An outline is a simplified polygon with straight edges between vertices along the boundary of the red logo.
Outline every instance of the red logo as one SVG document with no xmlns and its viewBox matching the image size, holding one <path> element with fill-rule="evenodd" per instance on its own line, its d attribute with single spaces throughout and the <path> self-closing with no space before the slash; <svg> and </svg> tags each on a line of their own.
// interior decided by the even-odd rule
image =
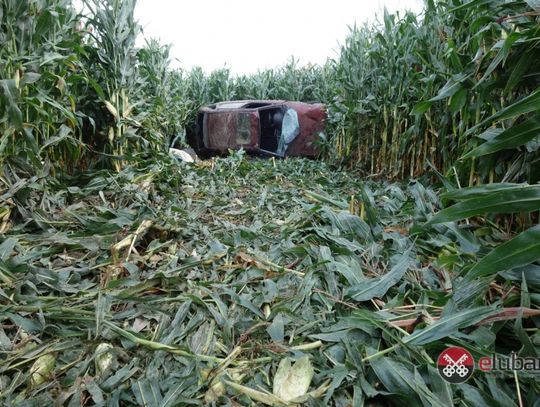
<svg viewBox="0 0 540 407">
<path fill-rule="evenodd" d="M 437 361 L 438 370 L 442 378 L 451 383 L 463 383 L 472 375 L 474 368 L 474 360 L 472 354 L 464 348 L 458 347 L 449 347 L 440 354 Z"/>
</svg>

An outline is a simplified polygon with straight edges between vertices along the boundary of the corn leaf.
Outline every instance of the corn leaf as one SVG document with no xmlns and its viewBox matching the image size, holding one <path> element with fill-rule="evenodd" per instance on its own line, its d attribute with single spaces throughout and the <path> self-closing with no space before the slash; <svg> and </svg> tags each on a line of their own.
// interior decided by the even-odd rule
<svg viewBox="0 0 540 407">
<path fill-rule="evenodd" d="M 517 183 L 495 183 L 491 184 L 486 184 L 477 186 L 452 190 L 444 193 L 440 196 L 445 199 L 456 200 L 465 200 L 474 198 L 481 197 L 489 193 L 500 192 L 508 190 L 519 190 L 523 188 L 527 184 Z"/>
<path fill-rule="evenodd" d="M 404 338 L 403 341 L 406 344 L 419 346 L 434 342 L 447 337 L 454 335 L 461 329 L 469 327 L 498 312 L 494 306 L 488 307 L 481 307 L 466 309 L 462 311 L 451 313 L 441 318 L 435 322 L 422 329 L 414 331 L 412 334 Z"/>
<path fill-rule="evenodd" d="M 404 254 L 400 256 L 395 266 L 393 266 L 391 270 L 381 277 L 374 278 L 363 282 L 357 285 L 350 287 L 347 291 L 347 296 L 357 301 L 367 301 L 373 298 L 382 296 L 404 276 L 412 262 L 410 256 L 410 250 L 407 250 Z"/>
<path fill-rule="evenodd" d="M 473 266 L 465 276 L 469 280 L 489 275 L 495 275 L 499 272 L 526 265 L 536 261 L 540 259 L 540 225 L 536 225 L 497 247 Z"/>
<path fill-rule="evenodd" d="M 497 135 L 463 156 L 462 159 L 472 158 L 494 153 L 506 149 L 516 148 L 525 144 L 531 140 L 538 137 L 540 133 L 540 118 L 534 117 L 519 125 L 513 126 Z"/>
<path fill-rule="evenodd" d="M 465 132 L 465 135 L 471 135 L 480 127 L 492 122 L 504 120 L 512 118 L 516 118 L 520 115 L 538 110 L 540 105 L 540 88 L 537 88 L 535 91 L 494 114 L 488 118 L 482 121 Z"/>
<path fill-rule="evenodd" d="M 502 190 L 491 191 L 479 194 L 462 202 L 458 203 L 435 214 L 428 224 L 433 224 L 453 221 L 484 214 L 493 213 L 504 213 L 527 212 L 538 210 L 540 209 L 540 185 L 525 185 L 519 188 L 506 188 Z"/>
</svg>

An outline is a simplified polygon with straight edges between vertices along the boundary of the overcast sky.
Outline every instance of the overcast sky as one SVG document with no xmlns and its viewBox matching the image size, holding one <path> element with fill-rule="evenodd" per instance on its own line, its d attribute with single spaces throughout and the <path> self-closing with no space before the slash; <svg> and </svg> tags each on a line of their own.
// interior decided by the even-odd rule
<svg viewBox="0 0 540 407">
<path fill-rule="evenodd" d="M 238 0 L 201 0 L 197 1 L 163 0 L 137 0 L 136 17 L 143 27 L 145 37 L 160 39 L 162 43 L 172 43 L 172 57 L 179 60 L 173 65 L 188 69 L 194 66 L 200 66 L 209 71 L 226 66 L 236 73 L 251 73 L 263 68 L 281 65 L 293 55 L 301 64 L 312 63 L 322 63 L 329 57 L 335 57 L 348 32 L 347 26 L 366 21 L 373 21 L 376 14 L 381 14 L 384 6 L 390 11 L 409 9 L 420 13 L 424 0 L 274 0 L 270 1 Z"/>
</svg>

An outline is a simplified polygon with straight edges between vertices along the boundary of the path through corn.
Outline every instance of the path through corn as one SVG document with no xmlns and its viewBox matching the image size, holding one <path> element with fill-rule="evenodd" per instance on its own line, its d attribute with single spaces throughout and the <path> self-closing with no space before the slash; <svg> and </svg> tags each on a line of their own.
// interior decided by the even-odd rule
<svg viewBox="0 0 540 407">
<path fill-rule="evenodd" d="M 479 246 L 478 237 L 452 223 L 426 228 L 421 225 L 439 206 L 437 195 L 416 181 L 405 185 L 364 182 L 357 175 L 331 169 L 324 163 L 307 160 L 249 160 L 238 154 L 190 165 L 165 161 L 148 163 L 147 168 L 129 168 L 118 174 L 100 172 L 81 178 L 50 182 L 45 178 L 26 182 L 22 190 L 33 204 L 25 210 L 26 219 L 12 226 L 0 247 L 0 397 L 6 404 L 31 400 L 42 405 L 146 405 L 150 406 L 203 405 L 215 400 L 224 405 L 278 403 L 271 395 L 276 367 L 286 356 L 298 361 L 307 355 L 314 369 L 309 405 L 361 406 L 364 400 L 422 405 L 452 405 L 452 399 L 491 400 L 491 396 L 469 389 L 480 386 L 498 387 L 505 404 L 514 392 L 513 377 L 476 375 L 464 386 L 452 387 L 438 376 L 434 360 L 449 343 L 465 345 L 476 355 L 487 353 L 497 340 L 509 349 L 515 341 L 510 333 L 502 335 L 485 321 L 502 310 L 494 306 L 480 306 L 477 300 L 489 286 L 481 281 L 464 289 L 453 286 L 454 270 L 469 261 Z M 522 385 L 535 392 L 535 380 L 524 378 Z"/>
</svg>

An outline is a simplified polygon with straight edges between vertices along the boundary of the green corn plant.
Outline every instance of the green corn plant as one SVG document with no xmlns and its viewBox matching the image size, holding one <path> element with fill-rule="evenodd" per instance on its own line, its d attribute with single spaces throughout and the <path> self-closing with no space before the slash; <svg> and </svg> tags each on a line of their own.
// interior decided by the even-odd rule
<svg viewBox="0 0 540 407">
<path fill-rule="evenodd" d="M 156 140 L 146 140 L 138 134 L 138 130 L 141 126 L 139 122 L 133 119 L 134 108 L 133 99 L 137 75 L 135 41 L 140 29 L 133 16 L 136 0 L 85 0 L 84 4 L 90 11 L 88 21 L 94 28 L 92 34 L 94 55 L 90 65 L 97 71 L 98 81 L 102 89 L 99 96 L 110 117 L 106 135 L 108 142 L 108 152 L 118 158 L 112 163 L 118 172 L 123 166 L 123 156 L 132 149 L 136 150 L 148 145 L 155 146 Z"/>
<path fill-rule="evenodd" d="M 538 247 L 538 225 L 530 226 L 539 219 L 534 213 L 540 211 L 540 206 L 538 176 L 533 172 L 537 168 L 539 144 L 540 80 L 536 67 L 530 67 L 524 61 L 534 60 L 540 51 L 539 30 L 536 13 L 526 12 L 522 4 L 508 12 L 506 3 L 490 4 L 494 11 L 504 12 L 504 17 L 494 22 L 487 20 L 486 29 L 495 25 L 502 30 L 502 35 L 479 60 L 472 86 L 466 90 L 468 94 L 482 94 L 488 88 L 493 93 L 500 95 L 494 110 L 486 117 L 478 115 L 470 127 L 460 135 L 464 138 L 461 161 L 470 168 L 469 187 L 448 193 L 447 198 L 460 201 L 438 213 L 429 222 L 438 223 L 489 214 L 520 213 L 527 215 L 518 229 L 526 229 L 510 240 L 493 249 L 469 270 L 465 278 L 468 282 L 479 277 L 495 277 L 499 272 L 527 265 L 540 259 L 540 251 Z M 459 89 L 447 92 L 446 97 L 452 97 L 463 88 L 461 82 L 456 82 L 446 89 Z M 460 11 L 469 11 L 474 7 L 469 4 L 456 8 Z M 521 181 L 521 183 L 493 183 L 494 179 L 500 179 L 502 175 L 502 181 Z M 527 180 L 534 185 L 526 184 Z"/>
<path fill-rule="evenodd" d="M 163 142 L 168 145 L 177 137 L 181 137 L 185 132 L 185 128 L 190 125 L 194 115 L 194 108 L 185 96 L 185 86 L 183 86 L 182 71 L 170 69 L 170 45 L 161 45 L 157 40 L 147 40 L 145 46 L 137 51 L 138 70 L 137 81 L 138 103 L 134 105 L 135 119 L 142 124 L 141 131 L 145 138 L 156 140 L 157 147 Z"/>
<path fill-rule="evenodd" d="M 84 153 L 81 130 L 84 116 L 80 111 L 76 95 L 73 91 L 81 80 L 78 72 L 84 69 L 78 52 L 81 48 L 83 35 L 77 28 L 77 15 L 68 1 L 47 1 L 43 2 L 3 0 L 0 4 L 0 29 L 2 44 L 0 51 L 0 167 L 12 166 L 31 174 L 41 168 L 43 162 L 54 162 L 56 167 L 64 167 L 69 171 L 73 171 L 73 161 L 77 161 Z"/>
</svg>

